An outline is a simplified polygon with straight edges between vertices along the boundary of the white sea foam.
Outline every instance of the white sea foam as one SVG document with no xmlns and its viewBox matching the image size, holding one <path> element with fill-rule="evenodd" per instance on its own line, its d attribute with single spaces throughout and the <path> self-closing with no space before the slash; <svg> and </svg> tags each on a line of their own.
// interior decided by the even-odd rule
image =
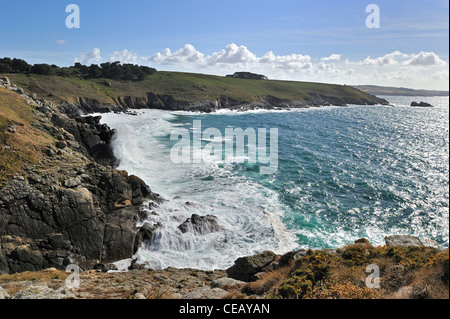
<svg viewBox="0 0 450 319">
<path fill-rule="evenodd" d="M 155 214 L 151 214 L 146 222 L 153 226 L 158 223 L 163 226 L 156 230 L 153 245 L 141 247 L 134 257 L 153 268 L 163 268 L 170 267 L 208 269 L 227 268 L 239 257 L 253 254 L 266 250 L 271 250 L 281 254 L 297 247 L 295 235 L 288 231 L 283 223 L 283 209 L 276 193 L 251 180 L 233 173 L 236 165 L 211 163 L 193 164 L 175 164 L 170 161 L 170 132 L 181 124 L 172 122 L 179 112 L 171 112 L 156 110 L 144 110 L 138 117 L 121 114 L 104 114 L 102 121 L 117 130 L 113 142 L 114 154 L 120 161 L 119 168 L 141 177 L 153 190 L 169 200 L 153 210 Z M 184 234 L 177 227 L 193 214 L 217 216 L 219 224 L 223 227 L 223 231 L 202 235 Z"/>
</svg>

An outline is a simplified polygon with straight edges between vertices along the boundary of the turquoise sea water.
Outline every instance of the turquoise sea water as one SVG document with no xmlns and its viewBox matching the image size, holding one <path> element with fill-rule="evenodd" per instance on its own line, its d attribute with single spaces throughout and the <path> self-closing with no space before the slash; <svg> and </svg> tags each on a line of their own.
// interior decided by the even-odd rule
<svg viewBox="0 0 450 319">
<path fill-rule="evenodd" d="M 408 97 L 384 97 L 394 106 L 360 106 L 316 108 L 287 111 L 257 111 L 242 113 L 223 111 L 213 114 L 199 114 L 154 110 L 138 111 L 138 116 L 111 114 L 103 115 L 103 121 L 117 130 L 114 142 L 115 155 L 121 160 L 120 168 L 142 177 L 152 188 L 170 201 L 155 209 L 156 215 L 148 219 L 149 223 L 161 222 L 163 228 L 159 230 L 152 247 L 143 247 L 136 256 L 154 267 L 194 267 L 208 269 L 229 267 L 237 257 L 269 249 L 282 253 L 299 247 L 322 248 L 337 248 L 364 236 L 374 244 L 384 244 L 384 236 L 395 234 L 409 234 L 418 236 L 423 240 L 430 239 L 448 248 L 449 235 L 449 97 L 418 98 Z M 202 129 L 217 128 L 225 135 L 225 128 L 278 128 L 278 169 L 274 174 L 260 175 L 260 164 L 244 163 L 216 163 L 176 164 L 170 160 L 170 151 L 176 141 L 170 141 L 170 135 L 176 127 L 192 130 L 194 120 L 202 120 Z M 201 215 L 216 215 L 225 231 L 201 236 L 180 233 L 176 226 L 195 213 Z M 408 106 L 413 100 L 431 102 L 435 108 L 412 108 Z M 203 146 L 211 141 L 204 138 Z"/>
</svg>

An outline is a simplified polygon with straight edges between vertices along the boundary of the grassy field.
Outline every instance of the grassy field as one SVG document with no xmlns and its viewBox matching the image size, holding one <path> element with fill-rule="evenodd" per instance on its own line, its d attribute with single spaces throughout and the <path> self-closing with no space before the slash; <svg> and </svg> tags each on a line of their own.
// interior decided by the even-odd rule
<svg viewBox="0 0 450 319">
<path fill-rule="evenodd" d="M 7 74 L 12 83 L 22 88 L 26 91 L 36 93 L 38 98 L 42 98 L 59 103 L 64 101 L 73 102 L 81 98 L 88 100 L 95 100 L 102 104 L 114 104 L 119 97 L 126 97 L 147 98 L 147 93 L 151 92 L 155 94 L 170 95 L 177 100 L 191 102 L 202 100 L 214 100 L 225 97 L 246 103 L 268 96 L 287 101 L 308 99 L 312 94 L 330 97 L 354 99 L 373 99 L 373 97 L 352 87 L 319 83 L 269 80 L 248 80 L 200 74 L 173 72 L 156 72 L 142 81 L 118 81 L 106 79 L 94 79 L 86 80 L 74 77 L 45 76 L 33 74 Z"/>
<path fill-rule="evenodd" d="M 41 131 L 35 128 L 30 124 L 36 121 L 36 116 L 33 111 L 33 108 L 26 103 L 25 100 L 15 93 L 6 89 L 0 87 L 0 185 L 10 177 L 19 172 L 25 165 L 38 162 L 41 157 L 43 148 L 51 143 L 52 139 Z M 13 129 L 14 134 L 8 130 Z"/>
</svg>

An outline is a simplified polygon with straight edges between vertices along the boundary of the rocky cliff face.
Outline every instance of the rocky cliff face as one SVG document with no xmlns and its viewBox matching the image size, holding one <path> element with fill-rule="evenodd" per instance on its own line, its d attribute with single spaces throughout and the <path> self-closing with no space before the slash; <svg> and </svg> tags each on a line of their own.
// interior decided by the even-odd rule
<svg viewBox="0 0 450 319">
<path fill-rule="evenodd" d="M 139 228 L 135 226 L 145 215 L 140 208 L 144 201 L 153 201 L 158 204 L 162 199 L 156 194 L 139 178 L 114 169 L 117 163 L 110 146 L 113 133 L 107 126 L 99 124 L 100 117 L 67 116 L 50 103 L 35 100 L 32 96 L 18 91 L 36 111 L 36 120 L 32 126 L 53 137 L 54 143 L 43 150 L 43 159 L 37 164 L 26 167 L 23 171 L 0 188 L 0 272 L 12 273 L 37 270 L 52 267 L 63 269 L 68 265 L 74 263 L 85 269 L 99 263 L 108 263 L 132 257 L 139 245 Z"/>
<path fill-rule="evenodd" d="M 270 96 L 259 97 L 250 102 L 223 96 L 217 99 L 204 99 L 192 101 L 179 100 L 168 94 L 156 94 L 148 91 L 147 97 L 134 97 L 128 96 L 116 98 L 114 105 L 109 105 L 102 104 L 95 100 L 88 100 L 80 99 L 74 103 L 64 103 L 59 106 L 60 111 L 66 114 L 75 115 L 94 113 L 119 112 L 125 112 L 129 109 L 158 109 L 174 111 L 178 110 L 187 111 L 211 113 L 221 109 L 228 109 L 240 111 L 245 111 L 257 109 L 281 109 L 302 108 L 334 105 L 335 106 L 345 106 L 349 104 L 362 105 L 389 104 L 386 100 L 375 97 L 368 98 L 354 97 L 345 97 L 341 98 L 311 93 L 309 97 L 302 100 L 285 100 Z"/>
</svg>

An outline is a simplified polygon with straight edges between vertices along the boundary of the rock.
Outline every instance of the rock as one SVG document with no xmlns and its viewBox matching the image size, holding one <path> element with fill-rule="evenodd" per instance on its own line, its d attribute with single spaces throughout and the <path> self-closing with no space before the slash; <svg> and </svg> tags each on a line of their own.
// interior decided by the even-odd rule
<svg viewBox="0 0 450 319">
<path fill-rule="evenodd" d="M 360 238 L 362 239 L 355 240 L 355 244 L 363 244 L 372 246 L 369 240 L 365 238 Z"/>
<path fill-rule="evenodd" d="M 266 251 L 257 255 L 246 257 L 242 257 L 236 260 L 234 265 L 226 270 L 228 277 L 239 280 L 248 282 L 256 280 L 255 275 L 256 274 L 262 271 L 264 267 L 268 266 L 276 257 L 275 253 L 270 251 Z"/>
<path fill-rule="evenodd" d="M 194 214 L 180 225 L 178 227 L 181 231 L 183 233 L 191 232 L 197 235 L 203 235 L 215 232 L 221 231 L 223 228 L 218 224 L 216 216 L 209 215 L 205 216 L 201 216 Z"/>
<path fill-rule="evenodd" d="M 64 141 L 60 141 L 56 142 L 55 146 L 59 149 L 63 149 L 67 147 L 67 143 Z"/>
<path fill-rule="evenodd" d="M 100 270 L 100 271 L 105 273 L 109 271 L 117 271 L 118 269 L 118 267 L 116 265 L 112 264 L 97 264 L 93 266 L 93 269 Z"/>
<path fill-rule="evenodd" d="M 75 299 L 76 297 L 74 293 L 69 289 L 65 287 L 62 287 L 56 290 L 50 288 L 45 284 L 36 285 L 32 285 L 25 289 L 20 291 L 13 295 L 11 299 Z"/>
<path fill-rule="evenodd" d="M 278 262 L 277 268 L 288 266 L 297 259 L 302 258 L 306 256 L 308 250 L 304 249 L 300 249 L 300 250 L 289 252 L 281 256 Z"/>
<path fill-rule="evenodd" d="M 7 132 L 8 132 L 12 134 L 16 133 L 17 130 L 15 126 L 14 125 L 10 125 L 12 126 L 9 126 L 6 128 Z"/>
<path fill-rule="evenodd" d="M 395 236 L 391 236 L 385 237 L 386 246 L 389 247 L 425 247 L 418 237 L 405 235 L 393 235 Z"/>
<path fill-rule="evenodd" d="M 5 76 L 1 76 L 3 77 L 0 77 L 0 84 L 1 84 L 6 87 L 9 87 L 11 84 L 9 78 Z"/>
<path fill-rule="evenodd" d="M 146 223 L 139 230 L 135 238 L 134 245 L 134 249 L 133 247 L 134 253 L 143 245 L 150 246 L 151 246 L 153 242 L 155 231 L 162 226 L 160 223 L 153 225 Z"/>
<path fill-rule="evenodd" d="M 231 278 L 224 277 L 214 280 L 211 284 L 211 288 L 218 288 L 222 289 L 227 290 L 231 288 L 239 288 L 245 284 L 246 284 L 246 282 L 238 280 Z"/>
<path fill-rule="evenodd" d="M 80 186 L 81 182 L 81 178 L 77 176 L 78 177 L 66 179 L 64 182 L 64 186 L 67 188 L 75 188 L 79 186 Z"/>
<path fill-rule="evenodd" d="M 430 104 L 428 103 L 421 101 L 423 102 L 418 103 L 414 101 L 414 102 L 411 103 L 411 106 L 414 107 L 434 107 Z"/>
<path fill-rule="evenodd" d="M 0 286 L 0 300 L 5 299 L 10 299 L 10 295 Z"/>
</svg>

